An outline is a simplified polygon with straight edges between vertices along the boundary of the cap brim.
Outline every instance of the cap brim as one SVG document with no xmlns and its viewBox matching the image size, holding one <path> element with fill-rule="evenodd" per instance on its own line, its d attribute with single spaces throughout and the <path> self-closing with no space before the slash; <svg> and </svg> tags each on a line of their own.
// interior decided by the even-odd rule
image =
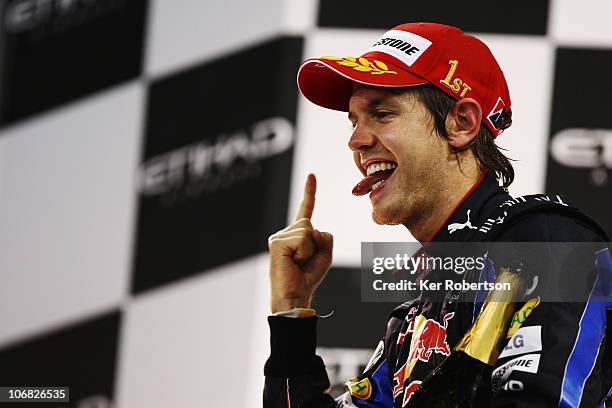
<svg viewBox="0 0 612 408">
<path fill-rule="evenodd" d="M 298 87 L 301 93 L 311 102 L 325 108 L 341 111 L 348 111 L 350 97 L 355 83 L 372 86 L 383 87 L 407 87 L 427 84 L 429 81 L 408 72 L 394 64 L 386 61 L 381 69 L 374 64 L 374 59 L 367 59 L 372 63 L 369 71 L 360 71 L 362 65 L 355 61 L 355 66 L 340 65 L 340 62 L 351 64 L 346 59 L 338 58 L 337 60 L 327 59 L 337 57 L 326 57 L 326 59 L 317 58 L 305 61 L 299 69 L 297 77 Z"/>
</svg>

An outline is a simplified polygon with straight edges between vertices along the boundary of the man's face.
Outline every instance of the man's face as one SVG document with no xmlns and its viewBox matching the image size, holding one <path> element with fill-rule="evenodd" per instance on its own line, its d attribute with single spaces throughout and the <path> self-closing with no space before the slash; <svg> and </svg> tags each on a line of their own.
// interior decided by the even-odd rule
<svg viewBox="0 0 612 408">
<path fill-rule="evenodd" d="M 428 111 L 417 98 L 409 92 L 398 95 L 382 88 L 355 86 L 349 105 L 349 118 L 353 126 L 353 132 L 349 141 L 349 146 L 353 152 L 355 162 L 365 178 L 354 189 L 354 194 L 363 195 L 371 191 L 370 198 L 373 208 L 372 219 L 379 224 L 404 224 L 408 226 L 430 212 L 435 203 L 437 192 L 444 186 L 439 182 L 445 175 L 445 161 L 449 159 L 449 152 L 447 143 L 435 133 Z"/>
</svg>

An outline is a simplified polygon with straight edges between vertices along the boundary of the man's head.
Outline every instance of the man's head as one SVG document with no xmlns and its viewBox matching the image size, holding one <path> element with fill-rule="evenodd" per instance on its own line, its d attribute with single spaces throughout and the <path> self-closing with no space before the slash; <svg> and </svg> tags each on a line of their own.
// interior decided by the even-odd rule
<svg viewBox="0 0 612 408">
<path fill-rule="evenodd" d="M 353 190 L 358 196 L 372 191 L 373 217 L 377 223 L 402 223 L 409 226 L 415 218 L 430 213 L 432 206 L 449 196 L 447 191 L 466 178 L 473 181 L 486 169 L 497 171 L 506 187 L 513 181 L 512 166 L 495 145 L 493 139 L 511 124 L 510 98 L 503 73 L 486 45 L 456 28 L 432 23 L 411 23 L 399 26 L 388 32 L 359 58 L 328 56 L 305 61 L 298 74 L 298 84 L 304 96 L 320 106 L 348 112 L 354 128 L 349 143 L 359 169 L 366 177 Z"/>
<path fill-rule="evenodd" d="M 472 98 L 464 98 L 456 103 L 435 89 L 427 86 L 404 89 L 373 87 L 356 85 L 349 102 L 349 116 L 353 129 L 348 145 L 352 151 L 356 165 L 365 177 L 353 190 L 358 195 L 369 193 L 373 208 L 373 220 L 380 224 L 404 224 L 408 226 L 418 222 L 417 218 L 432 211 L 430 206 L 443 203 L 444 192 L 462 179 L 473 181 L 485 169 L 475 154 L 476 141 L 482 139 L 494 142 L 489 130 L 481 125 L 482 113 L 480 105 Z"/>
</svg>

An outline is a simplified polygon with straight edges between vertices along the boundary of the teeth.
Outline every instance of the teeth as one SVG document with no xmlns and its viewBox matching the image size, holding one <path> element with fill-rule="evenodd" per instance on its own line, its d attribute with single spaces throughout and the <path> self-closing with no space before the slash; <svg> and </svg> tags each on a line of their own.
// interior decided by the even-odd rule
<svg viewBox="0 0 612 408">
<path fill-rule="evenodd" d="M 379 171 L 381 171 L 396 168 L 398 164 L 391 162 L 378 162 L 380 163 L 375 163 L 368 166 L 366 170 L 367 177 Z"/>
<path fill-rule="evenodd" d="M 372 185 L 372 191 L 379 187 L 384 181 L 385 180 L 381 180 Z"/>
</svg>

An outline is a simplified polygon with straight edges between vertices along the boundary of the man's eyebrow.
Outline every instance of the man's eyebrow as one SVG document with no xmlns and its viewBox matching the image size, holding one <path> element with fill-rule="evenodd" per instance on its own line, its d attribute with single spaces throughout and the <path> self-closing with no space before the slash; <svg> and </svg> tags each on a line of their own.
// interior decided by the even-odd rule
<svg viewBox="0 0 612 408">
<path fill-rule="evenodd" d="M 370 100 L 367 105 L 367 109 L 370 111 L 374 110 L 384 103 L 388 101 L 388 97 L 377 97 Z M 355 116 L 353 112 L 348 112 L 348 117 L 349 121 L 353 121 L 355 118 Z"/>
<path fill-rule="evenodd" d="M 367 110 L 371 112 L 373 112 L 378 109 L 381 105 L 385 105 L 390 108 L 392 108 L 397 105 L 395 103 L 390 96 L 391 95 L 384 95 L 386 96 L 382 96 L 376 97 L 370 100 L 367 105 Z"/>
<path fill-rule="evenodd" d="M 368 103 L 368 108 L 369 110 L 373 110 L 380 106 L 380 105 L 384 103 L 387 98 L 379 97 L 378 97 L 371 99 Z"/>
</svg>

